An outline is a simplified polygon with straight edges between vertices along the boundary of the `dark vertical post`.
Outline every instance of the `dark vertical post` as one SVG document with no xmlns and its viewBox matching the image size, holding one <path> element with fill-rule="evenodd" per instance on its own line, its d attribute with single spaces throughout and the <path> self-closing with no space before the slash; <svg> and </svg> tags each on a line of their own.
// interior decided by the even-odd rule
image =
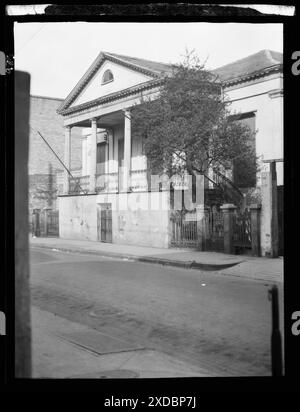
<svg viewBox="0 0 300 412">
<path fill-rule="evenodd" d="M 198 248 L 200 251 L 204 251 L 205 249 L 207 235 L 207 217 L 209 212 L 209 208 L 208 208 L 203 205 L 197 205 L 196 207 L 196 211 L 197 231 L 197 242 Z"/>
<path fill-rule="evenodd" d="M 259 204 L 251 204 L 250 206 L 251 218 L 251 241 L 252 255 L 255 256 L 259 256 L 261 255 L 260 234 L 260 217 L 261 205 Z"/>
<path fill-rule="evenodd" d="M 221 206 L 221 209 L 223 213 L 224 225 L 224 252 L 230 254 L 234 254 L 233 236 L 234 224 L 233 220 L 234 218 L 234 214 L 237 207 L 235 205 L 231 204 L 225 204 Z"/>
<path fill-rule="evenodd" d="M 283 367 L 282 362 L 282 353 L 281 336 L 279 326 L 279 308 L 278 293 L 278 289 L 276 285 L 273 285 L 272 289 L 268 292 L 271 299 L 272 307 L 272 324 L 271 347 L 271 351 L 272 373 L 273 376 L 282 376 L 282 371 Z"/>
<path fill-rule="evenodd" d="M 33 235 L 37 237 L 40 237 L 40 209 L 33 209 Z"/>
<path fill-rule="evenodd" d="M 30 75 L 25 72 L 16 72 L 15 73 L 15 376 L 19 378 L 31 377 L 31 335 L 30 312 L 29 273 L 28 230 L 28 149 L 29 137 Z"/>
<path fill-rule="evenodd" d="M 44 208 L 43 211 L 43 234 L 46 238 L 48 234 L 48 216 L 51 210 L 51 208 Z"/>
<path fill-rule="evenodd" d="M 270 162 L 271 184 L 271 257 L 276 258 L 274 257 L 278 257 L 279 248 L 278 235 L 278 216 L 277 193 L 277 180 L 276 167 L 276 163 L 277 162 L 274 161 Z"/>
</svg>

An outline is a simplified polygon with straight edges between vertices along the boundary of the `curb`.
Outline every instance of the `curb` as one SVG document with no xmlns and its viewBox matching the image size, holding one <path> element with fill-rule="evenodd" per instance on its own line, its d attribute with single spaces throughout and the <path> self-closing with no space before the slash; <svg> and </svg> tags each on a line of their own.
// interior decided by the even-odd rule
<svg viewBox="0 0 300 412">
<path fill-rule="evenodd" d="M 186 269 L 195 269 L 207 271 L 216 271 L 226 269 L 241 263 L 243 262 L 242 260 L 237 262 L 222 264 L 214 264 L 204 263 L 193 261 L 182 261 L 174 260 L 152 257 L 139 256 L 127 254 L 108 252 L 80 249 L 73 248 L 55 247 L 46 245 L 38 244 L 30 244 L 30 247 L 35 247 L 66 252 L 71 252 L 75 253 L 88 254 L 126 259 L 129 259 L 138 262 L 146 263 L 159 264 L 165 266 L 171 266 L 178 267 Z"/>
</svg>

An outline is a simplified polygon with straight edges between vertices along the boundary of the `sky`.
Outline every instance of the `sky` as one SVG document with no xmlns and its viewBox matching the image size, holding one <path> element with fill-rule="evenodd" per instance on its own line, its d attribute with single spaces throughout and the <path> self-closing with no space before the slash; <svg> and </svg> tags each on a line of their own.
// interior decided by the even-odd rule
<svg viewBox="0 0 300 412">
<path fill-rule="evenodd" d="M 206 61 L 206 68 L 213 69 L 247 56 L 263 49 L 267 49 L 283 52 L 283 24 L 219 23 L 115 23 L 111 22 L 105 23 L 72 22 L 68 23 L 15 23 L 14 31 L 15 47 L 15 69 L 29 72 L 31 76 L 31 94 L 52 97 L 65 98 L 80 79 L 100 52 L 104 51 L 168 63 L 176 63 L 182 60 L 186 49 L 195 51 L 202 61 Z"/>
</svg>

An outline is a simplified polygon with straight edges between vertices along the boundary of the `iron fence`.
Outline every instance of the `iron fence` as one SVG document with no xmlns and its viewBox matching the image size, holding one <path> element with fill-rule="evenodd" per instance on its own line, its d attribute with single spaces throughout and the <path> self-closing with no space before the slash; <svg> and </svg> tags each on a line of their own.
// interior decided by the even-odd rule
<svg viewBox="0 0 300 412">
<path fill-rule="evenodd" d="M 83 176 L 69 177 L 69 192 L 70 194 L 83 193 L 88 192 L 89 188 L 89 180 L 90 176 L 88 174 L 87 176 Z"/>
<path fill-rule="evenodd" d="M 209 210 L 205 217 L 205 230 L 204 245 L 204 249 L 210 251 L 224 251 L 224 223 L 223 212 L 218 210 Z"/>
<path fill-rule="evenodd" d="M 186 221 L 184 215 L 180 214 L 181 215 L 173 215 L 171 218 L 172 235 L 171 244 L 174 247 L 196 247 L 198 239 L 197 238 L 197 221 Z"/>
</svg>

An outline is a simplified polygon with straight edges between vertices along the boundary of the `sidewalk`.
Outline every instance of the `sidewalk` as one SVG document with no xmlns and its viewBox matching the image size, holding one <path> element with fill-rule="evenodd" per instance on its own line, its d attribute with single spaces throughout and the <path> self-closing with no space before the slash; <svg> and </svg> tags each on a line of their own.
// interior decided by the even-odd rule
<svg viewBox="0 0 300 412">
<path fill-rule="evenodd" d="M 95 254 L 102 256 L 107 256 L 149 263 L 153 263 L 190 269 L 194 269 L 216 271 L 221 274 L 269 282 L 283 282 L 283 258 L 278 258 L 274 259 L 241 255 L 230 255 L 222 253 L 212 252 L 202 252 L 191 249 L 170 249 L 146 247 L 142 247 L 134 245 L 124 245 L 98 242 L 81 240 L 72 240 L 56 238 L 34 238 L 30 237 L 29 240 L 31 246 L 64 251 L 71 252 Z"/>
<path fill-rule="evenodd" d="M 201 377 L 216 376 L 223 371 L 213 373 L 204 368 L 200 368 L 177 359 L 164 353 L 151 349 L 141 347 L 98 331 L 81 324 L 73 322 L 52 313 L 33 307 L 31 315 L 32 323 L 32 352 L 33 374 L 34 378 L 124 378 L 149 378 L 172 377 Z"/>
</svg>

